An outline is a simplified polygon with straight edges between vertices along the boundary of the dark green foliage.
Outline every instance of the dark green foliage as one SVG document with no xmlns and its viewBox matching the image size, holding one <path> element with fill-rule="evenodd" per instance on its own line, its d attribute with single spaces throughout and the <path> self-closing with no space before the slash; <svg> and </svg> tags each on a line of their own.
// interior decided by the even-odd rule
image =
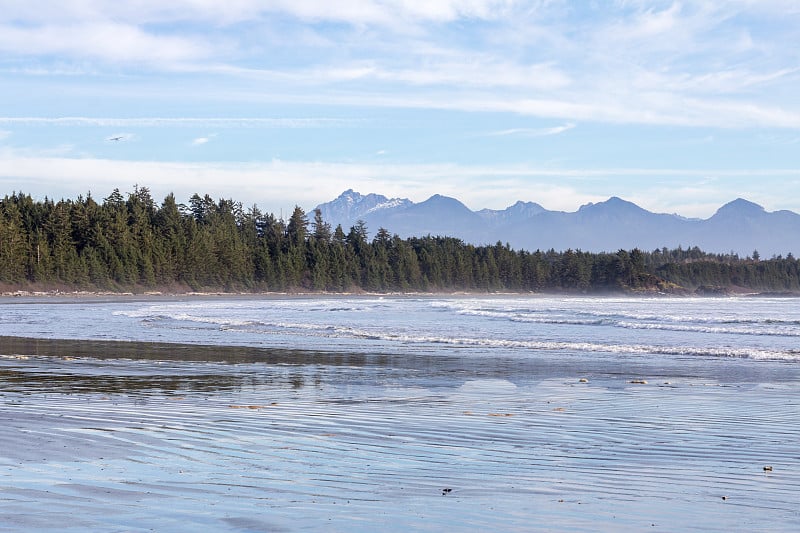
<svg viewBox="0 0 800 533">
<path fill-rule="evenodd" d="M 688 290 L 738 286 L 761 291 L 800 291 L 800 265 L 793 255 L 763 259 L 755 252 L 744 259 L 735 254 L 707 254 L 698 249 L 620 250 L 615 253 L 588 253 L 579 250 L 520 252 L 501 242 L 491 246 L 472 246 L 452 237 L 432 236 L 403 239 L 380 227 L 370 241 L 367 227 L 361 220 L 348 230 L 330 227 L 316 210 L 311 224 L 302 208 L 296 207 L 287 223 L 254 207 L 245 210 L 239 202 L 194 194 L 186 207 L 169 194 L 158 206 L 146 187 L 136 187 L 126 197 L 116 189 L 99 204 L 89 195 L 72 200 L 38 201 L 18 192 L 0 200 L 0 283 L 12 286 L 37 285 L 112 290 L 185 287 L 196 290 L 257 291 L 276 290 L 355 291 L 565 291 L 570 292 Z"/>
</svg>

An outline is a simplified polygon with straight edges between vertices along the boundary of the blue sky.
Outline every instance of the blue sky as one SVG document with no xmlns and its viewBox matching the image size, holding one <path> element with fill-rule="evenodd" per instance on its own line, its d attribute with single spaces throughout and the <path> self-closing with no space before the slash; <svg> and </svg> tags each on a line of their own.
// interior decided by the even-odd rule
<svg viewBox="0 0 800 533">
<path fill-rule="evenodd" d="M 617 195 L 654 211 L 708 217 L 722 204 L 741 195 L 768 208 L 800 211 L 800 4 L 795 0 L 644 1 L 472 0 L 274 0 L 191 0 L 155 1 L 42 0 L 35 2 L 5 2 L 0 15 L 0 195 L 22 190 L 37 197 L 107 196 L 114 188 L 129 192 L 137 184 L 149 187 L 158 201 L 171 191 L 183 202 L 194 192 L 239 200 L 277 214 L 298 205 L 308 209 L 350 188 L 420 201 L 436 193 L 457 197 L 471 208 L 502 208 L 520 199 L 567 211 Z"/>
</svg>

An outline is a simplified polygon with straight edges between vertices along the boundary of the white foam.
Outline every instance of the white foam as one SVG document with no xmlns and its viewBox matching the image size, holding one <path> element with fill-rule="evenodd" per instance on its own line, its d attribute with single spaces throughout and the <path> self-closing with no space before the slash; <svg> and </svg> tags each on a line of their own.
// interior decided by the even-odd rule
<svg viewBox="0 0 800 533">
<path fill-rule="evenodd" d="M 238 302 L 183 302 L 114 311 L 114 315 L 172 327 L 171 320 L 188 324 L 205 324 L 222 332 L 246 335 L 229 342 L 270 342 L 267 337 L 281 335 L 298 337 L 376 341 L 394 350 L 405 345 L 444 345 L 484 348 L 490 356 L 493 350 L 546 351 L 640 355 L 697 356 L 799 361 L 800 352 L 786 347 L 791 338 L 800 337 L 800 323 L 785 305 L 753 305 L 752 301 L 664 300 L 638 300 L 585 298 L 475 299 L 322 299 L 259 300 Z M 549 338 L 530 338 L 531 332 L 539 332 L 535 327 L 494 326 L 498 321 L 503 322 L 565 326 L 547 329 Z M 618 333 L 608 334 L 595 326 L 654 332 L 646 335 Z M 686 333 L 683 345 L 668 344 L 675 336 L 658 336 L 657 331 Z M 752 347 L 745 347 L 735 338 L 742 335 L 766 338 Z"/>
</svg>

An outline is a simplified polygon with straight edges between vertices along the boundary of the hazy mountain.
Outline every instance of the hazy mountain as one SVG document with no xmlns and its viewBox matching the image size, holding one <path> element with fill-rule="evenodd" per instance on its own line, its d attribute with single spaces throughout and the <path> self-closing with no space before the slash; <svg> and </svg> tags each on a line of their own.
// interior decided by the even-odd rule
<svg viewBox="0 0 800 533">
<path fill-rule="evenodd" d="M 426 201 L 416 204 L 410 202 L 396 208 L 379 210 L 368 213 L 364 219 L 368 226 L 373 232 L 382 227 L 402 236 L 425 235 L 444 235 L 457 237 L 469 242 L 482 242 L 485 238 L 485 225 L 480 216 L 455 199 L 439 195 L 434 195 Z"/>
<path fill-rule="evenodd" d="M 621 248 L 629 249 L 635 247 L 649 250 L 666 246 L 671 248 L 686 244 L 683 231 L 687 224 L 686 220 L 673 215 L 655 214 L 641 208 L 635 204 L 615 197 L 603 202 L 584 205 L 576 212 L 571 213 L 546 211 L 531 220 L 527 225 L 506 227 L 501 230 L 513 236 L 509 239 L 510 243 L 524 243 L 524 248 L 563 250 L 569 248 L 590 251 L 615 251 Z"/>
<path fill-rule="evenodd" d="M 483 209 L 475 212 L 490 225 L 518 224 L 526 221 L 532 217 L 547 211 L 540 205 L 533 202 L 529 202 L 517 201 L 515 204 L 503 210 L 499 210 Z"/>
<path fill-rule="evenodd" d="M 740 198 L 722 206 L 712 217 L 702 223 L 697 235 L 697 245 L 702 248 L 725 250 L 738 250 L 748 254 L 757 249 L 763 257 L 775 254 L 785 254 L 789 252 L 796 254 L 800 251 L 800 215 L 790 211 L 768 212 L 761 206 Z"/>
<path fill-rule="evenodd" d="M 456 237 L 473 244 L 492 244 L 499 241 L 518 249 L 579 249 L 587 251 L 613 251 L 638 247 L 645 250 L 697 246 L 706 251 L 724 253 L 732 251 L 744 256 L 758 250 L 763 257 L 800 252 L 800 215 L 789 211 L 767 212 L 763 207 L 743 199 L 738 199 L 723 206 L 709 219 L 692 219 L 673 214 L 653 213 L 620 198 L 613 197 L 604 202 L 586 204 L 574 212 L 551 211 L 534 202 L 518 202 L 503 210 L 483 209 L 474 213 L 456 199 L 435 195 L 420 204 L 404 199 L 390 199 L 377 194 L 362 195 L 349 189 L 334 200 L 319 206 L 325 219 L 333 225 L 341 224 L 346 231 L 359 219 L 365 220 L 370 236 L 382 227 L 403 237 L 429 235 L 444 235 Z"/>
</svg>

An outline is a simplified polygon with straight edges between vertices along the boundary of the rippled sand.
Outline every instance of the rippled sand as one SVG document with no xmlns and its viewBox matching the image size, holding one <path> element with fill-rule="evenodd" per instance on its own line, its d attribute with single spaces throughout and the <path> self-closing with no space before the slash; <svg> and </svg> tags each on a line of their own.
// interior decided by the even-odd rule
<svg viewBox="0 0 800 533">
<path fill-rule="evenodd" d="M 627 531 L 692 529 L 708 531 L 800 531 L 800 372 L 796 365 L 690 358 L 647 363 L 635 358 L 595 359 L 542 354 L 525 359 L 466 359 L 438 355 L 410 357 L 106 342 L 50 341 L 0 337 L 0 528 L 11 530 L 187 530 L 289 531 L 308 530 L 375 531 L 533 531 Z"/>
</svg>

